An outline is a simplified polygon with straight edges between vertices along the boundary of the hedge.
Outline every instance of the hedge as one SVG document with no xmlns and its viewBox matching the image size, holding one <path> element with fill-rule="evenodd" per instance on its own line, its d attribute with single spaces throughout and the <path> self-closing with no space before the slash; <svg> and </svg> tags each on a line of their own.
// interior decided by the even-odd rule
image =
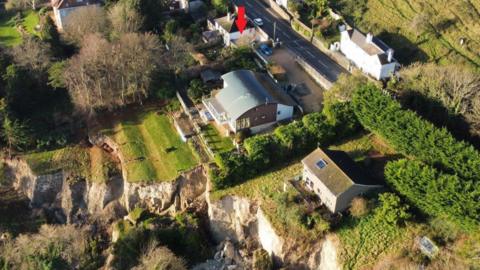
<svg viewBox="0 0 480 270">
<path fill-rule="evenodd" d="M 210 174 L 214 189 L 221 189 L 238 184 L 277 164 L 305 154 L 319 146 L 323 146 L 328 144 L 335 138 L 343 137 L 335 131 L 337 128 L 343 132 L 345 131 L 345 125 L 335 125 L 341 122 L 334 117 L 330 120 L 321 112 L 316 112 L 304 116 L 301 121 L 295 121 L 287 125 L 276 128 L 273 134 L 267 134 L 252 136 L 244 141 L 245 154 L 239 153 L 235 150 L 222 153 L 216 156 L 216 162 L 220 170 L 213 170 Z M 351 119 L 356 119 L 352 111 Z"/>
<path fill-rule="evenodd" d="M 470 145 L 461 141 L 457 141 L 445 128 L 438 128 L 429 122 L 422 119 L 412 111 L 402 109 L 399 103 L 383 93 L 373 85 L 369 84 L 361 87 L 354 93 L 352 101 L 354 110 L 360 123 L 366 128 L 377 134 L 388 141 L 397 151 L 407 156 L 412 156 L 426 163 L 447 171 L 451 173 L 467 179 L 480 179 L 480 153 Z"/>
<path fill-rule="evenodd" d="M 478 223 L 480 215 L 480 188 L 472 182 L 462 179 L 458 176 L 445 174 L 430 166 L 426 165 L 419 161 L 401 159 L 403 160 L 394 161 L 387 163 L 385 170 L 386 181 L 394 187 L 398 192 L 404 196 L 418 208 L 425 213 L 433 216 L 448 217 L 458 224 L 469 227 Z"/>
</svg>

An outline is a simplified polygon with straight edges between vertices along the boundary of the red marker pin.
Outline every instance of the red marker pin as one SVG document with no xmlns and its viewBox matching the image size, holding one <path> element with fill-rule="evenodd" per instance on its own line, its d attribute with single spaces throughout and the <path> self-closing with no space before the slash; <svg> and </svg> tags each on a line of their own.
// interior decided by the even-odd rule
<svg viewBox="0 0 480 270">
<path fill-rule="evenodd" d="M 242 33 L 243 33 L 244 28 L 245 29 L 247 22 L 245 18 L 245 7 L 243 6 L 238 6 L 238 15 L 236 20 L 236 24 L 241 34 Z"/>
</svg>

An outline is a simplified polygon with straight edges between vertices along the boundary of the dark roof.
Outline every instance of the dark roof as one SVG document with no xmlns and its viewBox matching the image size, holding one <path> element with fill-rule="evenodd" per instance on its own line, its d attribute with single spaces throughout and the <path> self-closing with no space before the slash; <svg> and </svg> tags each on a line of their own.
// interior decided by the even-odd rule
<svg viewBox="0 0 480 270">
<path fill-rule="evenodd" d="M 239 31 L 237 26 L 235 22 L 236 16 L 237 15 L 231 15 L 229 20 L 229 16 L 228 15 L 214 20 L 224 29 L 229 33 L 234 33 Z M 245 29 L 249 28 L 253 28 L 255 27 L 253 23 L 250 19 L 247 18 L 247 24 L 245 28 Z"/>
<path fill-rule="evenodd" d="M 208 82 L 221 80 L 221 76 L 220 72 L 215 71 L 210 69 L 206 69 L 200 73 L 201 78 L 204 83 Z"/>
<path fill-rule="evenodd" d="M 63 8 L 67 8 L 83 6 L 99 4 L 102 2 L 98 0 L 51 0 L 51 3 L 52 7 L 60 9 Z"/>
<path fill-rule="evenodd" d="M 347 31 L 351 40 L 366 52 L 370 55 L 372 55 L 384 53 L 390 48 L 384 43 L 379 39 L 375 37 L 372 38 L 372 42 L 367 42 L 366 37 L 366 35 L 356 29 L 351 29 Z"/>
<path fill-rule="evenodd" d="M 333 194 L 337 196 L 349 189 L 349 188 L 355 184 L 364 185 L 375 185 L 375 183 L 368 179 L 356 163 L 343 151 L 323 150 L 319 148 L 317 149 L 304 158 L 302 162 Z"/>
</svg>

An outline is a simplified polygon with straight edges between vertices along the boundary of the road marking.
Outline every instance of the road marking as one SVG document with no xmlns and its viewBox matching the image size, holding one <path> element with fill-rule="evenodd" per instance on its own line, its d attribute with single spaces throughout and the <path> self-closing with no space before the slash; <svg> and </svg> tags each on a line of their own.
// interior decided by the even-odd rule
<svg viewBox="0 0 480 270">
<path fill-rule="evenodd" d="M 306 53 L 312 57 L 315 57 L 315 55 L 309 51 L 308 50 L 305 52 L 308 52 Z"/>
<path fill-rule="evenodd" d="M 265 17 L 264 17 L 262 19 L 267 21 L 267 22 L 271 23 L 273 22 L 269 19 Z"/>
</svg>

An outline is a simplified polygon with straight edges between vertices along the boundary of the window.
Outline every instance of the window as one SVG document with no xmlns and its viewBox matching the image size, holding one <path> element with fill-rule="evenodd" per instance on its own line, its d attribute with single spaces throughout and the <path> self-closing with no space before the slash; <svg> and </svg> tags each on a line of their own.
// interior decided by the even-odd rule
<svg viewBox="0 0 480 270">
<path fill-rule="evenodd" d="M 325 160 L 321 159 L 316 163 L 316 166 L 320 169 L 322 169 L 326 167 L 327 166 L 327 162 Z"/>
<path fill-rule="evenodd" d="M 278 110 L 277 115 L 280 115 L 281 113 L 281 111 L 279 111 Z"/>
</svg>

